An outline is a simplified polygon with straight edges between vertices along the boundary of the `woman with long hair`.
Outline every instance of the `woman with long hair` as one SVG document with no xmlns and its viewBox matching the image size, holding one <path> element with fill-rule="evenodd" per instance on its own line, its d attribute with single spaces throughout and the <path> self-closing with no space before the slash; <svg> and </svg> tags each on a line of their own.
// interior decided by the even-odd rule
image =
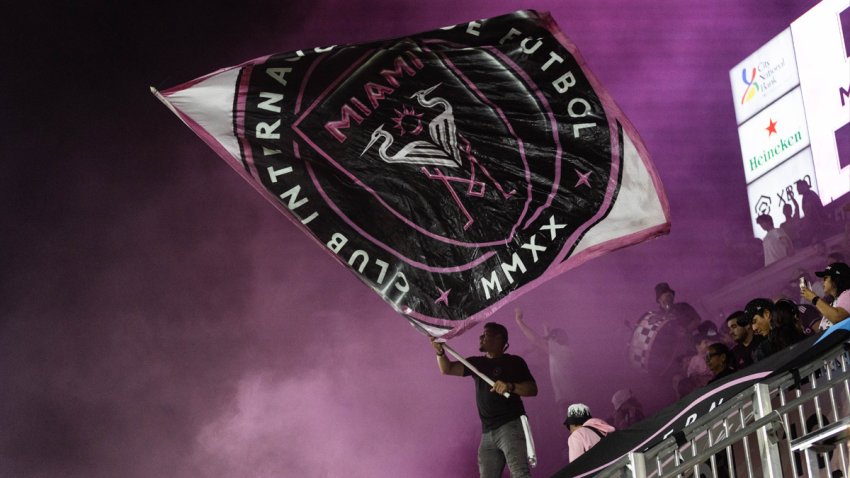
<svg viewBox="0 0 850 478">
<path fill-rule="evenodd" d="M 820 326 L 821 331 L 833 325 L 850 317 L 850 266 L 842 262 L 831 263 L 824 271 L 816 272 L 817 276 L 823 278 L 824 294 L 830 296 L 834 299 L 829 302 L 818 296 L 807 287 L 801 287 L 801 295 L 812 303 L 823 316 Z"/>
</svg>

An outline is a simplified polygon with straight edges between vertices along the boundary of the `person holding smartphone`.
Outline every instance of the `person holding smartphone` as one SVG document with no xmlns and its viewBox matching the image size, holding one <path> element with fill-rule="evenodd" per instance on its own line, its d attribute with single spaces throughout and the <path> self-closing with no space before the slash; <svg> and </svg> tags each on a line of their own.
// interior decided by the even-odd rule
<svg viewBox="0 0 850 478">
<path fill-rule="evenodd" d="M 815 294 L 809 287 L 801 285 L 801 294 L 803 298 L 811 302 L 823 316 L 820 325 L 820 330 L 824 330 L 829 327 L 850 317 L 850 266 L 842 262 L 834 262 L 821 271 L 814 273 L 819 277 L 823 278 L 824 293 L 835 298 L 830 303 Z"/>
</svg>

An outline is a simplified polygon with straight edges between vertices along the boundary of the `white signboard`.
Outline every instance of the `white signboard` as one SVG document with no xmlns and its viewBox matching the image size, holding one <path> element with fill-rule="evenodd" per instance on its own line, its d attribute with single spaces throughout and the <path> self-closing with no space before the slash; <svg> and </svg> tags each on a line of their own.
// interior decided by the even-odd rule
<svg viewBox="0 0 850 478">
<path fill-rule="evenodd" d="M 729 73 L 731 82 L 737 122 L 739 125 L 769 104 L 796 86 L 799 82 L 793 44 L 790 29 L 786 29 L 746 59 L 731 69 Z"/>
<path fill-rule="evenodd" d="M 806 118 L 800 89 L 796 88 L 766 108 L 739 127 L 739 137 L 746 180 L 748 184 L 798 153 L 809 144 L 809 134 L 806 127 Z"/>
<path fill-rule="evenodd" d="M 850 32 L 846 31 L 850 26 L 850 0 L 824 0 L 791 24 L 798 64 L 802 97 L 806 108 L 814 166 L 824 206 L 850 191 L 850 145 L 845 143 L 850 140 L 850 73 Z"/>
<path fill-rule="evenodd" d="M 762 214 L 769 214 L 773 219 L 775 227 L 779 227 L 785 220 L 783 209 L 786 204 L 790 204 L 792 208 L 792 214 L 797 214 L 801 217 L 806 217 L 799 212 L 800 196 L 796 185 L 796 181 L 805 181 L 810 185 L 812 190 L 819 193 L 818 184 L 815 177 L 811 149 L 807 148 L 800 153 L 776 167 L 749 185 L 747 189 L 752 226 L 755 237 L 761 239 L 765 236 L 765 232 L 756 222 L 756 218 Z"/>
</svg>

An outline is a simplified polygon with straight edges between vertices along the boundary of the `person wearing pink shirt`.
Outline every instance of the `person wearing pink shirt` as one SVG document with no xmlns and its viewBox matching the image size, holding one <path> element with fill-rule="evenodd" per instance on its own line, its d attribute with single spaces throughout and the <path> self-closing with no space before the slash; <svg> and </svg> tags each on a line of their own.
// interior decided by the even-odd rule
<svg viewBox="0 0 850 478">
<path fill-rule="evenodd" d="M 570 436 L 568 440 L 569 456 L 569 461 L 572 462 L 595 445 L 604 437 L 616 429 L 603 420 L 592 417 L 588 406 L 580 403 L 570 405 L 564 425 L 568 427 L 570 431 Z"/>
</svg>

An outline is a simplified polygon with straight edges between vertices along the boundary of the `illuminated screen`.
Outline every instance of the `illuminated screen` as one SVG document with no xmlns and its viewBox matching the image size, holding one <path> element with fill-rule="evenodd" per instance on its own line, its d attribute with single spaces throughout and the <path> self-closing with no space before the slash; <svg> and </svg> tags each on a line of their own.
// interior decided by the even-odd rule
<svg viewBox="0 0 850 478">
<path fill-rule="evenodd" d="M 772 214 L 776 226 L 783 222 L 782 208 L 787 200 L 789 187 L 801 179 L 806 180 L 819 195 L 824 206 L 850 192 L 850 0 L 824 0 L 793 22 L 791 26 L 733 68 L 729 73 L 737 119 L 753 229 L 756 237 L 762 238 L 764 233 L 754 220 L 761 213 Z"/>
</svg>

